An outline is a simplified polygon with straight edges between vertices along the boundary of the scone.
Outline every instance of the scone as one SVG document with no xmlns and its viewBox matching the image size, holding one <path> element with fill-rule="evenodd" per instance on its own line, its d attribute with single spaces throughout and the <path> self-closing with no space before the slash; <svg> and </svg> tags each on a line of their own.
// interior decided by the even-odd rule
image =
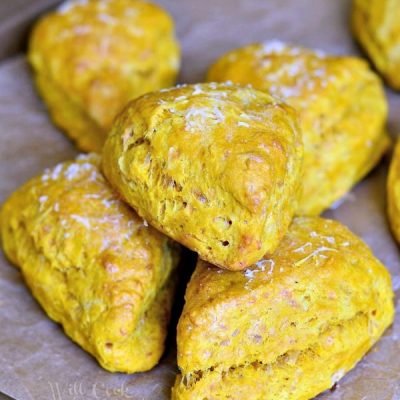
<svg viewBox="0 0 400 400">
<path fill-rule="evenodd" d="M 121 195 L 140 215 L 159 230 L 198 253 L 204 259 L 223 268 L 239 270 L 257 261 L 266 253 L 275 250 L 286 231 L 297 205 L 298 187 L 301 174 L 302 145 L 294 111 L 267 94 L 252 89 L 223 84 L 199 84 L 178 87 L 148 94 L 131 102 L 115 122 L 104 147 L 103 156 L 103 170 L 108 179 Z"/>
<path fill-rule="evenodd" d="M 329 56 L 316 51 L 275 42 L 251 45 L 226 53 L 210 67 L 207 79 L 211 81 L 230 81 L 241 84 L 250 84 L 258 89 L 267 91 L 286 102 L 298 110 L 304 145 L 304 169 L 303 188 L 299 203 L 298 215 L 318 215 L 346 193 L 357 182 L 375 166 L 388 146 L 389 140 L 385 130 L 385 125 L 387 114 L 387 105 L 380 80 L 368 67 L 364 61 L 355 57 Z"/>
<path fill-rule="evenodd" d="M 186 303 L 178 325 L 177 339 L 179 367 L 182 375 L 178 376 L 173 391 L 173 400 L 229 399 L 234 400 L 303 400 L 312 398 L 333 385 L 362 358 L 393 320 L 394 311 L 390 275 L 365 244 L 340 223 L 317 217 L 301 217 L 296 219 L 274 255 L 263 259 L 244 271 L 236 272 L 220 270 L 202 261 L 198 264 L 186 291 Z"/>
<path fill-rule="evenodd" d="M 54 122 L 72 138 L 80 150 L 100 152 L 113 119 L 128 101 L 150 91 L 156 90 L 174 85 L 180 62 L 179 47 L 174 35 L 173 22 L 167 13 L 159 7 L 146 1 L 138 0 L 71 0 L 63 4 L 55 11 L 48 14 L 37 23 L 30 38 L 28 57 L 33 69 L 37 87 L 47 106 Z"/>
<path fill-rule="evenodd" d="M 389 170 L 387 185 L 387 196 L 388 216 L 392 231 L 398 243 L 400 243 L 400 141 L 398 141 L 395 148 Z"/>
<path fill-rule="evenodd" d="M 384 77 L 389 85 L 395 89 L 400 90 L 400 29 L 400 0 L 353 0 L 352 21 L 352 27 L 355 37 L 371 59 L 377 69 Z"/>
<path fill-rule="evenodd" d="M 177 262 L 177 248 L 164 236 L 148 225 L 132 210 L 118 199 L 105 180 L 99 169 L 100 159 L 93 154 L 59 165 L 27 183 L 11 195 L 2 208 L 0 224 L 3 247 L 7 257 L 20 268 L 27 285 L 50 318 L 62 325 L 66 334 L 97 359 L 100 364 L 109 371 L 132 372 L 149 370 L 156 365 L 163 352 L 174 287 L 173 271 Z"/>
</svg>

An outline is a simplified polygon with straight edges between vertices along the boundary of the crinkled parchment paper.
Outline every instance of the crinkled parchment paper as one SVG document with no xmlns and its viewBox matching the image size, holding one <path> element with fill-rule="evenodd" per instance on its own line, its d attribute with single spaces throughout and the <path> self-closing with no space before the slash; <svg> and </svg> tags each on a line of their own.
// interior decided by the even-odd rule
<svg viewBox="0 0 400 400">
<path fill-rule="evenodd" d="M 174 341 L 173 336 L 167 345 L 167 351 L 159 366 L 151 372 L 133 375 L 111 374 L 101 369 L 93 359 L 63 335 L 61 328 L 48 319 L 23 284 L 19 273 L 0 254 L 0 391 L 20 400 L 48 400 L 133 399 L 159 400 L 168 399 L 176 371 Z M 193 82 L 202 80 L 208 64 L 224 51 L 250 42 L 276 38 L 336 53 L 358 53 L 349 33 L 348 24 L 350 1 L 339 0 L 159 0 L 176 18 L 178 34 L 183 48 L 182 82 Z M 43 106 L 34 93 L 25 59 L 22 55 L 0 64 L 0 201 L 26 180 L 58 162 L 72 157 L 76 153 L 72 145 L 50 123 Z M 399 251 L 389 232 L 385 212 L 385 183 L 387 171 L 387 161 L 356 187 L 337 209 L 327 212 L 326 216 L 341 220 L 368 243 L 392 273 L 395 290 L 399 295 L 400 283 Z M 319 398 L 333 400 L 400 400 L 400 326 L 398 317 L 395 324 L 359 365 L 340 382 L 335 390 L 323 394 Z M 400 96 L 388 92 L 391 105 L 389 130 L 393 137 L 400 131 Z M 397 299 L 398 315 L 400 309 Z"/>
</svg>

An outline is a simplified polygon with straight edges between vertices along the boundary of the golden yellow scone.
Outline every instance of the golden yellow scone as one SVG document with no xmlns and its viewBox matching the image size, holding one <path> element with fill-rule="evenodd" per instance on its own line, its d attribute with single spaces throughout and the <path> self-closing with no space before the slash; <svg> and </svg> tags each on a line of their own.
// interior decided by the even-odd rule
<svg viewBox="0 0 400 400">
<path fill-rule="evenodd" d="M 390 275 L 365 244 L 340 223 L 317 217 L 302 217 L 294 220 L 288 233 L 273 256 L 261 260 L 245 271 L 235 272 L 220 270 L 200 260 L 186 291 L 186 303 L 178 325 L 177 339 L 178 351 L 178 362 L 182 375 L 178 375 L 172 396 L 176 400 L 228 399 L 233 400 L 308 400 L 333 385 L 360 360 L 393 321 L 394 309 Z"/>
<path fill-rule="evenodd" d="M 156 90 L 173 85 L 179 68 L 180 58 L 179 46 L 174 36 L 173 22 L 167 13 L 156 5 L 140 0 L 72 0 L 63 4 L 54 12 L 48 14 L 37 23 L 31 35 L 28 56 L 33 69 L 38 90 L 45 101 L 55 124 L 62 128 L 76 143 L 79 148 L 85 151 L 100 151 L 113 119 L 128 101 L 150 91 Z"/>
<path fill-rule="evenodd" d="M 49 317 L 62 324 L 66 334 L 95 357 L 102 366 L 109 371 L 134 372 L 147 370 L 156 365 L 163 352 L 174 287 L 174 280 L 171 275 L 177 262 L 177 249 L 167 238 L 149 226 L 132 210 L 118 199 L 105 180 L 99 169 L 100 159 L 94 155 L 77 157 L 76 161 L 61 164 L 28 182 L 9 197 L 1 211 L 1 234 L 5 253 L 10 260 L 19 267 L 28 286 Z"/>
<path fill-rule="evenodd" d="M 387 187 L 387 192 L 388 214 L 390 224 L 394 235 L 397 241 L 400 243 L 400 141 L 398 141 L 395 147 L 391 162 L 388 176 Z"/>
<path fill-rule="evenodd" d="M 131 102 L 115 122 L 104 147 L 103 156 L 103 169 L 108 179 L 116 188 L 125 200 L 136 209 L 139 214 L 159 230 L 198 253 L 202 258 L 222 267 L 234 270 L 242 269 L 258 260 L 266 253 L 274 250 L 285 233 L 296 208 L 302 157 L 302 145 L 294 111 L 265 93 L 232 85 L 200 84 L 178 87 L 148 94 Z"/>
<path fill-rule="evenodd" d="M 299 203 L 298 215 L 317 215 L 341 197 L 358 181 L 377 164 L 388 145 L 389 139 L 384 129 L 387 113 L 387 105 L 380 80 L 368 67 L 363 60 L 353 57 L 339 57 L 324 55 L 319 52 L 274 41 L 268 43 L 251 45 L 226 53 L 210 67 L 207 79 L 211 81 L 230 81 L 241 84 L 251 84 L 257 89 L 269 91 L 273 95 L 285 101 L 299 111 L 304 145 L 304 168 L 303 189 Z"/>
<path fill-rule="evenodd" d="M 352 26 L 354 34 L 356 38 L 371 59 L 377 69 L 384 77 L 390 86 L 400 91 L 400 22 L 400 0 L 353 0 L 352 21 Z"/>
</svg>

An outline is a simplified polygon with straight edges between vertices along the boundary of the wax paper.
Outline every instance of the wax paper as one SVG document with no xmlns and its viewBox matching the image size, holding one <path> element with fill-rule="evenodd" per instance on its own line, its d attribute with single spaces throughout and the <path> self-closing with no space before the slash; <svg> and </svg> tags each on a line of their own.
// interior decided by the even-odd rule
<svg viewBox="0 0 400 400">
<path fill-rule="evenodd" d="M 174 327 L 168 340 L 166 352 L 159 365 L 150 372 L 131 375 L 109 373 L 100 368 L 94 359 L 66 337 L 59 326 L 48 319 L 24 285 L 20 273 L 0 255 L 0 391 L 18 400 L 76 400 L 109 399 L 162 400 L 170 398 L 170 388 L 177 372 Z M 349 33 L 350 1 L 342 0 L 160 0 L 159 3 L 170 11 L 176 20 L 178 37 L 182 45 L 183 60 L 180 82 L 197 82 L 203 79 L 208 65 L 223 52 L 251 42 L 278 39 L 317 48 L 336 54 L 360 54 Z M 76 154 L 73 146 L 49 121 L 45 108 L 35 93 L 25 56 L 21 54 L 0 64 L 0 203 L 17 187 L 31 177 L 61 161 L 69 159 Z M 389 155 L 384 162 L 349 194 L 338 207 L 325 213 L 327 217 L 339 219 L 363 238 L 392 273 L 398 315 L 400 311 L 398 299 L 400 288 L 400 263 L 398 247 L 390 234 L 385 211 L 386 179 Z M 400 400 L 400 325 L 398 317 L 394 324 L 365 358 L 334 389 L 321 395 L 318 399 L 331 400 Z M 400 130 L 400 96 L 387 90 L 390 105 L 389 132 L 394 138 Z M 176 306 L 172 326 L 176 323 L 180 306 Z M 193 257 L 184 259 L 184 263 L 193 264 Z"/>
</svg>

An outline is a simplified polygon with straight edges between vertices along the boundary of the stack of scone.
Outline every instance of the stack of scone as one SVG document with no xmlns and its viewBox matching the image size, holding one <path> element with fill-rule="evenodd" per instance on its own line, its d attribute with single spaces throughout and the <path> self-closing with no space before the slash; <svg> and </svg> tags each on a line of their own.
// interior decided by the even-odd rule
<svg viewBox="0 0 400 400">
<path fill-rule="evenodd" d="M 170 17 L 158 7 L 141 0 L 87 0 L 66 3 L 35 26 L 28 51 L 38 88 L 55 123 L 67 132 L 81 150 L 96 151 L 45 171 L 12 194 L 1 210 L 1 235 L 5 254 L 22 271 L 25 281 L 50 318 L 62 324 L 65 333 L 95 357 L 106 370 L 132 373 L 149 370 L 157 364 L 162 354 L 174 295 L 180 244 L 198 253 L 198 263 L 186 290 L 186 301 L 177 329 L 177 357 L 180 371 L 171 395 L 175 399 L 211 400 L 216 399 L 309 399 L 331 387 L 359 361 L 392 322 L 394 313 L 390 274 L 362 241 L 338 222 L 317 216 L 340 199 L 377 164 L 390 144 L 385 129 L 387 106 L 380 79 L 361 58 L 332 56 L 275 41 L 250 45 L 223 55 L 209 69 L 206 83 L 173 86 L 179 68 L 179 51 Z M 390 216 L 400 221 L 400 168 L 397 159 L 390 176 Z M 399 238 L 399 222 L 393 222 L 393 228 Z"/>
</svg>

